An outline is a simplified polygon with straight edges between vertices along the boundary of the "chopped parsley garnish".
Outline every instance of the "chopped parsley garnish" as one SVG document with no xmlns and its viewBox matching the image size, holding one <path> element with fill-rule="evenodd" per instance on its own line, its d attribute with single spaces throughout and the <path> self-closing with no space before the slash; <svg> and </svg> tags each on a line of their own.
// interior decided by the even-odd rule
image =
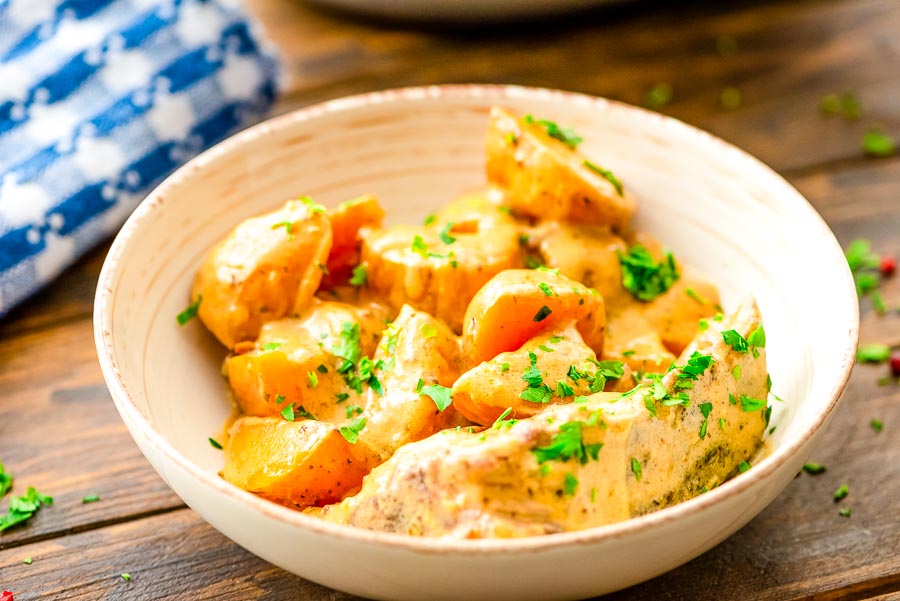
<svg viewBox="0 0 900 601">
<path fill-rule="evenodd" d="M 359 287 L 365 285 L 367 282 L 367 266 L 365 263 L 361 263 L 352 269 L 351 276 L 348 282 L 350 285 Z"/>
<path fill-rule="evenodd" d="M 420 332 L 425 339 L 435 337 L 437 333 L 437 329 L 435 325 L 431 323 L 423 323 L 420 328 Z"/>
<path fill-rule="evenodd" d="M 293 422 L 295 419 L 295 415 L 294 408 L 293 404 L 288 403 L 281 411 L 281 415 L 286 421 Z M 279 398 L 284 398 L 279 395 Z"/>
<path fill-rule="evenodd" d="M 561 342 L 565 340 L 565 336 L 552 336 L 548 339 L 550 343 L 555 344 Z"/>
<path fill-rule="evenodd" d="M 705 318 L 700 318 L 698 324 L 698 331 L 701 332 L 705 331 L 709 329 L 709 323 L 707 319 Z"/>
<path fill-rule="evenodd" d="M 437 216 L 434 214 L 430 214 L 424 218 L 424 224 L 425 226 L 429 226 L 433 224 L 437 221 Z"/>
<path fill-rule="evenodd" d="M 650 252 L 643 245 L 637 244 L 630 248 L 627 254 L 616 251 L 621 266 L 623 286 L 637 299 L 644 302 L 649 302 L 667 291 L 680 277 L 672 254 L 667 251 L 663 262 L 656 262 Z"/>
<path fill-rule="evenodd" d="M 621 182 L 612 172 L 597 165 L 586 159 L 582 162 L 587 168 L 604 178 L 612 185 L 620 197 L 624 195 L 624 188 Z"/>
<path fill-rule="evenodd" d="M 555 295 L 558 295 L 551 286 L 544 282 L 539 283 L 539 287 L 546 297 L 551 297 Z"/>
<path fill-rule="evenodd" d="M 574 475 L 570 473 L 566 473 L 564 476 L 564 491 L 567 496 L 573 496 L 578 486 L 578 479 Z"/>
<path fill-rule="evenodd" d="M 306 196 L 301 196 L 298 200 L 304 204 L 308 208 L 310 213 L 325 213 L 326 210 L 324 206 L 313 201 L 312 197 Z"/>
<path fill-rule="evenodd" d="M 887 306 L 885 301 L 881 293 L 876 290 L 871 293 L 871 299 L 873 308 L 877 314 L 882 316 L 887 314 Z"/>
<path fill-rule="evenodd" d="M 337 404 L 345 402 L 348 399 L 350 395 L 349 394 L 344 392 L 337 393 L 336 400 Z"/>
<path fill-rule="evenodd" d="M 428 247 L 423 238 L 419 235 L 415 235 L 412 242 L 411 247 L 412 251 L 418 254 L 423 257 L 428 257 Z"/>
<path fill-rule="evenodd" d="M 82 502 L 84 504 L 96 502 L 100 501 L 100 496 L 97 494 L 94 494 L 83 497 Z"/>
<path fill-rule="evenodd" d="M 566 382 L 562 381 L 558 381 L 556 388 L 556 395 L 561 398 L 569 397 L 570 396 L 574 396 L 574 390 Z"/>
<path fill-rule="evenodd" d="M 627 358 L 628 357 L 634 356 L 637 352 L 634 350 L 626 350 L 622 352 L 622 356 Z"/>
<path fill-rule="evenodd" d="M 747 338 L 747 342 L 751 347 L 755 347 L 764 348 L 766 345 L 766 337 L 764 328 L 761 324 L 751 332 Z"/>
<path fill-rule="evenodd" d="M 356 405 L 348 405 L 345 410 L 345 415 L 347 419 L 353 418 L 355 415 L 359 415 L 363 413 L 363 409 Z"/>
<path fill-rule="evenodd" d="M 699 435 L 702 440 L 706 437 L 708 425 L 708 419 L 711 413 L 713 407 L 712 403 L 707 402 L 700 405 L 701 414 L 703 415 L 704 419 L 701 425 L 700 431 Z"/>
<path fill-rule="evenodd" d="M 177 315 L 177 322 L 182 326 L 192 319 L 197 316 L 200 305 L 202 301 L 202 295 L 198 295 L 197 299 L 185 309 Z"/>
<path fill-rule="evenodd" d="M 745 395 L 740 395 L 740 405 L 743 412 L 752 412 L 761 410 L 765 408 L 767 404 L 766 400 L 753 398 Z"/>
<path fill-rule="evenodd" d="M 506 362 L 502 363 L 501 362 L 500 369 L 501 373 L 503 373 L 507 372 L 510 368 L 510 364 Z"/>
<path fill-rule="evenodd" d="M 328 368 L 323 364 L 319 364 L 321 365 L 317 366 L 316 371 L 322 374 L 327 374 L 328 372 Z"/>
<path fill-rule="evenodd" d="M 544 344 L 541 344 L 538 346 L 539 350 L 540 350 L 546 353 L 550 353 L 554 352 L 554 349 Z"/>
<path fill-rule="evenodd" d="M 129 574 L 131 573 L 123 573 L 119 576 L 125 581 L 130 581 L 132 578 L 133 577 Z"/>
<path fill-rule="evenodd" d="M 658 110 L 669 104 L 673 96 L 674 91 L 671 85 L 665 82 L 661 82 L 656 84 L 649 90 L 645 96 L 644 103 L 646 107 L 656 110 Z"/>
<path fill-rule="evenodd" d="M 738 465 L 738 469 L 740 473 L 744 473 L 749 470 L 752 466 L 749 462 L 745 461 L 743 461 Z"/>
<path fill-rule="evenodd" d="M 727 86 L 721 90 L 719 99 L 721 106 L 725 109 L 730 111 L 739 108 L 742 102 L 742 93 L 737 87 L 731 86 Z"/>
<path fill-rule="evenodd" d="M 332 349 L 332 353 L 341 360 L 337 370 L 351 389 L 361 394 L 363 385 L 367 384 L 378 394 L 383 394 L 382 385 L 373 371 L 380 366 L 375 365 L 370 358 L 362 356 L 362 352 L 360 344 L 360 327 L 358 323 L 344 322 L 337 342 Z"/>
<path fill-rule="evenodd" d="M 823 473 L 827 470 L 826 466 L 816 463 L 810 462 L 803 465 L 802 470 L 808 474 L 813 475 L 818 475 Z"/>
<path fill-rule="evenodd" d="M 33 559 L 31 557 L 27 557 L 23 559 L 22 563 L 27 565 L 31 565 L 33 563 Z"/>
<path fill-rule="evenodd" d="M 223 448 L 222 444 L 218 442 L 218 441 L 211 437 L 208 438 L 209 443 L 213 448 L 218 450 L 222 450 Z"/>
<path fill-rule="evenodd" d="M 431 385 L 429 386 L 423 386 L 421 392 L 433 400 L 439 411 L 443 412 L 446 408 L 450 406 L 452 402 L 451 388 L 438 385 Z"/>
<path fill-rule="evenodd" d="M 556 123 L 552 121 L 540 119 L 534 119 L 532 115 L 528 114 L 522 119 L 525 123 L 530 125 L 535 124 L 542 126 L 549 137 L 553 138 L 560 141 L 573 150 L 583 141 L 583 138 L 577 135 L 573 128 L 561 127 Z"/>
<path fill-rule="evenodd" d="M 491 427 L 493 429 L 500 429 L 504 427 L 510 427 L 515 424 L 519 420 L 512 418 L 514 419 L 505 419 L 510 415 L 512 411 L 512 407 L 507 407 L 501 414 L 493 423 Z"/>
<path fill-rule="evenodd" d="M 842 500 L 848 496 L 849 492 L 849 488 L 847 484 L 843 484 L 834 492 L 833 497 L 835 502 Z"/>
<path fill-rule="evenodd" d="M 292 222 L 288 221 L 283 221 L 272 225 L 271 229 L 275 230 L 276 229 L 283 227 L 288 235 L 292 235 Z"/>
<path fill-rule="evenodd" d="M 38 493 L 34 487 L 28 487 L 26 495 L 11 498 L 8 510 L 5 515 L 0 516 L 0 532 L 26 522 L 33 517 L 36 512 L 43 506 L 48 506 L 53 504 L 53 498 L 42 494 Z"/>
<path fill-rule="evenodd" d="M 731 328 L 731 330 L 722 331 L 722 336 L 725 343 L 729 345 L 734 350 L 738 352 L 745 353 L 749 352 L 749 347 L 748 342 L 741 334 Z"/>
<path fill-rule="evenodd" d="M 685 289 L 686 295 L 694 300 L 699 303 L 704 305 L 709 304 L 709 301 L 703 297 L 692 288 L 689 287 Z"/>
<path fill-rule="evenodd" d="M 896 147 L 895 141 L 887 133 L 877 130 L 870 130 L 864 133 L 861 143 L 862 148 L 866 154 L 872 157 L 882 158 L 891 156 L 895 153 Z"/>
<path fill-rule="evenodd" d="M 870 427 L 874 432 L 879 433 L 883 431 L 884 425 L 882 420 L 872 419 L 870 422 Z"/>
<path fill-rule="evenodd" d="M 642 466 L 640 462 L 635 458 L 631 458 L 631 470 L 635 477 L 636 481 L 640 482 L 642 479 Z"/>
<path fill-rule="evenodd" d="M 867 344 L 860 347 L 857 354 L 857 360 L 866 363 L 880 363 L 886 361 L 890 358 L 891 350 L 887 345 L 875 343 Z"/>
<path fill-rule="evenodd" d="M 447 222 L 444 226 L 439 233 L 439 237 L 441 241 L 448 245 L 452 244 L 458 239 L 450 234 L 450 233 L 455 223 L 451 222 Z"/>
<path fill-rule="evenodd" d="M 582 432 L 583 422 L 571 421 L 560 425 L 559 430 L 552 438 L 549 445 L 535 448 L 531 450 L 535 455 L 539 464 L 551 461 L 565 462 L 573 458 L 585 465 L 590 459 L 597 460 L 603 443 L 589 444 L 584 444 Z"/>
<path fill-rule="evenodd" d="M 733 367 L 732 372 L 732 374 L 735 380 L 740 380 L 740 379 L 742 375 L 742 370 L 741 365 L 737 364 Z"/>
<path fill-rule="evenodd" d="M 277 350 L 283 344 L 280 342 L 268 342 L 261 346 L 262 350 L 266 351 L 270 351 Z"/>
<path fill-rule="evenodd" d="M 348 424 L 340 427 L 339 432 L 344 439 L 351 444 L 356 444 L 359 434 L 365 427 L 367 422 L 366 417 L 362 416 L 353 420 Z"/>
<path fill-rule="evenodd" d="M 521 393 L 519 398 L 531 402 L 544 404 L 549 403 L 553 395 L 553 390 L 547 385 L 543 383 L 536 387 L 531 387 L 527 388 Z"/>
<path fill-rule="evenodd" d="M 315 389 L 318 385 L 319 381 L 317 373 L 313 371 L 309 371 L 307 374 L 307 379 L 310 387 Z"/>
<path fill-rule="evenodd" d="M 0 461 L 0 500 L 5 496 L 12 486 L 13 480 L 12 474 L 6 474 L 4 465 Z"/>
<path fill-rule="evenodd" d="M 856 120 L 862 115 L 862 107 L 861 103 L 855 95 L 850 91 L 846 91 L 840 94 L 834 93 L 825 94 L 820 101 L 819 107 L 822 114 L 827 117 L 839 115 L 845 120 Z"/>
<path fill-rule="evenodd" d="M 841 508 L 838 513 L 842 517 L 848 518 L 851 517 L 852 512 L 852 508 Z"/>
<path fill-rule="evenodd" d="M 544 304 L 538 311 L 533 318 L 533 322 L 541 322 L 552 313 L 551 309 Z"/>
</svg>

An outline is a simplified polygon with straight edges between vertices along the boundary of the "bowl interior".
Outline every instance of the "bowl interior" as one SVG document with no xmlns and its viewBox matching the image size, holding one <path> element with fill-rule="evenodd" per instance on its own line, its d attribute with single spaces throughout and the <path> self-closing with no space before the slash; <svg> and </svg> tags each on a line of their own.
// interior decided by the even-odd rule
<svg viewBox="0 0 900 601">
<path fill-rule="evenodd" d="M 585 140 L 581 150 L 594 162 L 609 168 L 640 197 L 636 227 L 657 235 L 682 260 L 704 271 L 720 288 L 727 311 L 746 295 L 756 295 L 765 319 L 773 391 L 785 401 L 776 403 L 771 424 L 776 427 L 764 453 L 770 455 L 803 435 L 819 420 L 837 395 L 855 344 L 856 299 L 841 250 L 820 218 L 790 185 L 754 159 L 714 138 L 671 119 L 623 105 L 581 96 L 518 88 L 461 86 L 439 89 L 417 89 L 369 95 L 313 107 L 254 128 L 204 154 L 174 175 L 137 210 L 115 244 L 101 283 L 98 324 L 110 346 L 107 357 L 132 404 L 178 453 L 215 478 L 223 458 L 206 440 L 219 434 L 231 408 L 219 367 L 226 353 L 196 321 L 180 328 L 174 317 L 186 306 L 192 277 L 210 246 L 244 218 L 274 208 L 290 197 L 308 195 L 328 206 L 366 192 L 377 193 L 392 222 L 419 222 L 443 203 L 484 183 L 483 141 L 490 105 L 497 104 L 574 127 Z"/>
</svg>

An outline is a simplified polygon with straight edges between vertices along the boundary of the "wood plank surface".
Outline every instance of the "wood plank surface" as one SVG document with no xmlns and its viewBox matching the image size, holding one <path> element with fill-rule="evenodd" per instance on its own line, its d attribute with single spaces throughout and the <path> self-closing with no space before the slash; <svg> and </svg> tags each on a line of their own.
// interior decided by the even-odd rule
<svg viewBox="0 0 900 601">
<path fill-rule="evenodd" d="M 674 87 L 673 101 L 662 111 L 710 130 L 749 150 L 784 173 L 810 199 L 845 245 L 858 236 L 871 239 L 877 251 L 900 256 L 900 158 L 872 161 L 861 154 L 858 137 L 874 123 L 900 136 L 900 4 L 891 0 L 641 3 L 551 21 L 466 32 L 422 29 L 407 25 L 368 24 L 313 9 L 296 0 L 249 0 L 282 52 L 292 79 L 276 111 L 370 89 L 448 82 L 497 82 L 565 88 L 639 103 L 652 84 L 665 81 Z M 21 599 L 351 599 L 275 569 L 217 534 L 165 487 L 131 441 L 114 408 L 100 376 L 91 334 L 92 295 L 108 242 L 71 268 L 55 284 L 0 321 L 0 459 L 16 477 L 17 492 L 32 484 L 56 499 L 25 527 L 0 535 L 0 584 Z M 900 522 L 895 502 L 900 496 L 900 386 L 876 384 L 887 369 L 883 366 L 856 366 L 838 414 L 813 459 L 829 467 L 822 476 L 800 475 L 774 503 L 748 526 L 705 555 L 661 577 L 610 597 L 614 599 L 890 599 L 900 594 Z M 900 346 L 900 312 L 878 317 L 865 299 L 860 340 Z M 817 103 L 824 94 L 849 89 L 863 101 L 864 117 L 852 122 L 820 116 Z M 722 86 L 739 86 L 744 102 L 736 111 L 725 111 L 717 102 Z M 881 288 L 890 308 L 900 307 L 900 276 Z M 738 41 L 738 53 L 725 57 L 716 52 L 716 37 L 730 35 Z M 836 506 L 831 494 L 843 482 L 850 486 L 849 498 Z M 884 421 L 884 431 L 876 434 L 868 424 L 873 418 Z M 98 493 L 102 501 L 83 505 L 81 498 Z M 853 509 L 850 519 L 838 516 L 839 506 Z M 134 576 L 129 583 L 117 576 L 124 571 Z"/>
</svg>

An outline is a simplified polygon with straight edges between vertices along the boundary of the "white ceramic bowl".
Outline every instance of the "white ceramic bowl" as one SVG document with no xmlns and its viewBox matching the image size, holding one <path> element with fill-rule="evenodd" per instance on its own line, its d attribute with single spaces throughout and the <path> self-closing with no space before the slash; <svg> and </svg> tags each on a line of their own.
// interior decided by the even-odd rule
<svg viewBox="0 0 900 601">
<path fill-rule="evenodd" d="M 95 339 L 102 369 L 119 412 L 141 450 L 166 482 L 214 527 L 260 557 L 310 580 L 363 596 L 382 599 L 488 599 L 492 601 L 583 598 L 629 586 L 676 567 L 719 543 L 761 511 L 799 471 L 832 415 L 855 358 L 859 305 L 842 251 L 824 222 L 794 188 L 754 158 L 710 135 L 658 114 L 593 97 L 538 89 L 471 85 L 405 89 L 341 99 L 287 114 L 238 134 L 191 161 L 159 186 L 135 211 L 115 240 L 100 277 L 95 308 Z M 589 530 L 517 540 L 434 540 L 384 534 L 325 523 L 256 497 L 219 479 L 222 457 L 206 440 L 219 431 L 230 410 L 219 368 L 224 352 L 196 321 L 182 329 L 174 317 L 187 304 L 191 279 L 208 248 L 243 218 L 274 208 L 287 198 L 305 193 L 328 206 L 365 192 L 378 193 L 392 221 L 418 222 L 446 200 L 484 183 L 483 141 L 489 106 L 496 104 L 572 126 L 584 137 L 583 153 L 611 169 L 640 197 L 638 225 L 666 241 L 679 258 L 704 270 L 721 288 L 726 308 L 748 293 L 756 294 L 766 321 L 770 367 L 775 392 L 785 399 L 772 416 L 777 429 L 751 470 L 716 489 L 679 505 L 629 521 Z"/>
</svg>

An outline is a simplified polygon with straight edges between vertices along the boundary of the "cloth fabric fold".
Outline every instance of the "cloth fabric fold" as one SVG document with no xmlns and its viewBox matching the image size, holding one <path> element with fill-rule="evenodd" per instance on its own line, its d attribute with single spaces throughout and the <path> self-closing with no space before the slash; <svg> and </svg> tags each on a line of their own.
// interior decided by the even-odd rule
<svg viewBox="0 0 900 601">
<path fill-rule="evenodd" d="M 96 243 L 117 230 L 147 192 L 180 164 L 228 135 L 260 119 L 274 102 L 278 80 L 277 54 L 237 2 L 225 0 L 0 0 L 0 316 L 51 280 Z"/>
</svg>

